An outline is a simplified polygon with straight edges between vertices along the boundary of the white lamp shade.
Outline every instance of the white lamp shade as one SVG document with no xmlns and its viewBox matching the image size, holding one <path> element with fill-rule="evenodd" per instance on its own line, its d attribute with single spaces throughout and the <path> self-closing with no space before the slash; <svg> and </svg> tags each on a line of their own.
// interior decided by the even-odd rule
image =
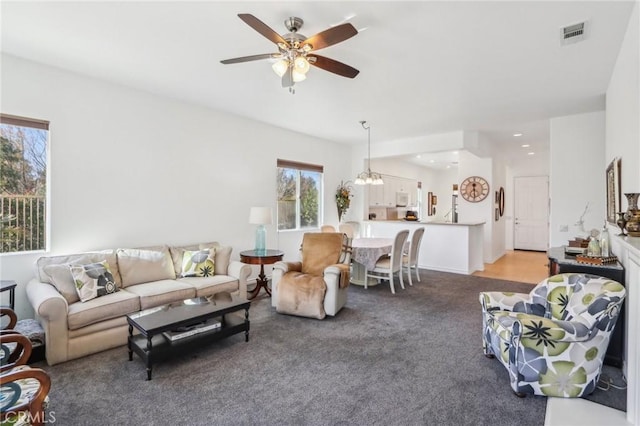
<svg viewBox="0 0 640 426">
<path fill-rule="evenodd" d="M 295 68 L 292 72 L 292 78 L 294 82 L 300 82 L 305 80 L 307 75 L 301 72 L 296 69 Z"/>
<path fill-rule="evenodd" d="M 296 70 L 304 74 L 305 74 L 309 71 L 310 66 L 306 58 L 302 56 L 300 56 L 295 59 L 294 63 L 295 67 Z"/>
<path fill-rule="evenodd" d="M 281 78 L 288 69 L 289 65 L 288 61 L 282 59 L 272 64 L 272 68 L 276 74 Z"/>
<path fill-rule="evenodd" d="M 249 223 L 254 224 L 263 225 L 272 223 L 272 212 L 271 208 L 267 207 L 251 207 L 250 214 Z"/>
</svg>

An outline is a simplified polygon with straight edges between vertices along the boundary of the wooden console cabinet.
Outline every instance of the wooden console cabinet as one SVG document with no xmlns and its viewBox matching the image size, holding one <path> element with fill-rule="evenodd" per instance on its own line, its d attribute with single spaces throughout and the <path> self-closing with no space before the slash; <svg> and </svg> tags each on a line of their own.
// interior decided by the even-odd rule
<svg viewBox="0 0 640 426">
<path fill-rule="evenodd" d="M 603 265 L 594 265 L 578 263 L 575 259 L 575 256 L 566 255 L 563 247 L 557 247 L 555 248 L 550 248 L 547 252 L 549 260 L 549 276 L 553 275 L 572 272 L 579 273 L 585 273 L 609 278 L 618 282 L 624 286 L 625 284 L 625 271 L 623 266 L 619 262 Z M 624 350 L 625 322 L 625 303 L 623 306 L 618 318 L 615 329 L 611 337 L 608 349 L 603 363 L 617 367 L 622 367 Z"/>
</svg>

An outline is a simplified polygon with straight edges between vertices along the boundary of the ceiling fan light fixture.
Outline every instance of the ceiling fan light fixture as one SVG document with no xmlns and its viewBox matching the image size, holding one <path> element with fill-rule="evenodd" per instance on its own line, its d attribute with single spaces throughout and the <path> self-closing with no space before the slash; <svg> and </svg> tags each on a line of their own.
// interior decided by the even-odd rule
<svg viewBox="0 0 640 426">
<path fill-rule="evenodd" d="M 306 78 L 306 74 L 302 72 L 301 72 L 294 68 L 291 72 L 292 72 L 292 78 L 293 82 L 297 83 L 305 80 Z"/>
<path fill-rule="evenodd" d="M 281 59 L 273 64 L 272 67 L 273 71 L 280 77 L 282 77 L 288 69 L 289 67 L 289 63 L 285 59 Z"/>
<path fill-rule="evenodd" d="M 308 61 L 307 60 L 304 56 L 298 56 L 294 61 L 295 70 L 296 70 L 304 74 L 306 74 L 309 70 L 310 66 Z"/>
</svg>

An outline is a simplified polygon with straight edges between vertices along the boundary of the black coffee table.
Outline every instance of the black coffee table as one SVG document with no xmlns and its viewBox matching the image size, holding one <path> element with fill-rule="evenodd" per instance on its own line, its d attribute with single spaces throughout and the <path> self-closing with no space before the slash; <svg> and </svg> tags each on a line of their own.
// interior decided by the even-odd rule
<svg viewBox="0 0 640 426">
<path fill-rule="evenodd" d="M 191 348 L 200 347 L 205 343 L 211 343 L 241 332 L 245 332 L 245 341 L 248 342 L 250 325 L 249 318 L 250 300 L 217 300 L 200 297 L 153 308 L 126 315 L 129 326 L 128 349 L 129 360 L 133 360 L 133 351 L 146 363 L 147 380 L 151 380 L 153 363 L 173 354 L 183 354 Z M 219 319 L 222 323 L 220 328 L 203 332 L 172 341 L 162 333 L 197 325 L 213 318 Z M 244 310 L 244 316 L 232 313 Z M 141 334 L 133 335 L 134 326 Z"/>
</svg>

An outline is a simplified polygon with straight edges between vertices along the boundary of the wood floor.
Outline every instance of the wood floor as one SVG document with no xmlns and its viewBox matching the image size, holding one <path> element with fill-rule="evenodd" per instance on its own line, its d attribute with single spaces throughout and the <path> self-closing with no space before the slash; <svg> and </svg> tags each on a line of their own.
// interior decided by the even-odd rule
<svg viewBox="0 0 640 426">
<path fill-rule="evenodd" d="M 548 260 L 546 252 L 540 252 L 516 250 L 508 252 L 493 264 L 484 264 L 485 270 L 476 272 L 472 275 L 477 276 L 528 283 L 534 284 L 538 283 L 548 276 Z"/>
</svg>

